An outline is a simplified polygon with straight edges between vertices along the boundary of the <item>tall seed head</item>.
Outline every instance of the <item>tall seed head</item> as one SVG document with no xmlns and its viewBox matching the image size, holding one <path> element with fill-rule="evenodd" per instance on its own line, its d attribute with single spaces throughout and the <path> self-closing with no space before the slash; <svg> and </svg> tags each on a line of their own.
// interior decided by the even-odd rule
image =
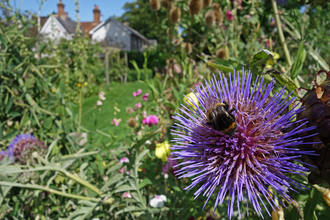
<svg viewBox="0 0 330 220">
<path fill-rule="evenodd" d="M 216 54 L 217 58 L 224 60 L 226 60 L 227 56 L 228 58 L 228 53 L 226 49 L 227 48 L 220 48 L 222 49 L 218 50 Z"/>
<path fill-rule="evenodd" d="M 185 48 L 187 55 L 191 54 L 192 52 L 192 47 L 191 43 L 186 43 Z"/>
<path fill-rule="evenodd" d="M 171 9 L 171 2 L 168 0 L 161 0 L 161 3 L 162 5 L 166 10 Z"/>
<path fill-rule="evenodd" d="M 205 23 L 209 26 L 213 26 L 215 23 L 216 18 L 215 15 L 214 11 L 211 10 L 207 12 L 205 16 Z"/>
<path fill-rule="evenodd" d="M 218 3 L 213 3 L 212 5 L 212 9 L 215 11 L 219 9 L 220 7 Z"/>
<path fill-rule="evenodd" d="M 193 14 L 197 14 L 201 11 L 203 7 L 203 3 L 202 0 L 190 0 L 189 5 L 190 12 L 193 16 Z"/>
<path fill-rule="evenodd" d="M 209 7 L 212 5 L 212 0 L 203 0 L 203 6 L 204 8 Z"/>
<path fill-rule="evenodd" d="M 160 9 L 160 4 L 159 0 L 151 0 L 149 1 L 150 5 L 151 8 L 156 11 Z"/>
<path fill-rule="evenodd" d="M 137 122 L 135 118 L 134 117 L 130 117 L 132 118 L 129 118 L 128 123 L 129 126 L 133 128 L 135 127 Z"/>
<path fill-rule="evenodd" d="M 217 9 L 219 10 L 214 10 L 214 13 L 216 18 L 215 21 L 216 19 L 216 24 L 221 24 L 223 21 L 223 17 L 221 8 Z"/>
<path fill-rule="evenodd" d="M 178 23 L 180 20 L 181 16 L 181 12 L 180 8 L 176 7 L 175 7 L 171 10 L 170 14 L 170 18 L 171 22 L 176 23 Z"/>
</svg>

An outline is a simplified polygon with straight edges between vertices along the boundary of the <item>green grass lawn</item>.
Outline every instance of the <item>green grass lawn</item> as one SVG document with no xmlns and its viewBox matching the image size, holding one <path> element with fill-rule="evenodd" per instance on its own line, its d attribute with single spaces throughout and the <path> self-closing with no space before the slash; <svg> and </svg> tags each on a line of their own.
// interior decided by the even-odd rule
<svg viewBox="0 0 330 220">
<path fill-rule="evenodd" d="M 88 136 L 89 140 L 94 139 L 92 140 L 93 148 L 101 148 L 107 144 L 111 142 L 111 138 L 106 136 L 112 133 L 116 136 L 121 134 L 125 135 L 125 132 L 131 132 L 127 124 L 127 120 L 135 114 L 133 112 L 131 115 L 126 112 L 126 107 L 130 106 L 130 107 L 134 108 L 134 105 L 139 102 L 142 102 L 142 95 L 150 91 L 148 87 L 145 83 L 141 82 L 130 82 L 125 84 L 119 84 L 111 85 L 110 91 L 107 91 L 106 87 L 101 87 L 105 89 L 100 89 L 100 91 L 104 91 L 105 93 L 106 100 L 102 101 L 101 111 L 100 112 L 96 106 L 96 103 L 99 98 L 98 96 L 93 96 L 85 99 L 82 103 L 82 119 L 81 126 L 91 131 Z M 111 122 L 114 117 L 122 119 L 119 126 L 112 125 Z M 142 89 L 142 94 L 137 97 L 133 97 L 132 93 L 137 91 L 138 89 Z M 73 109 L 76 115 L 78 115 L 79 109 L 79 105 L 76 105 Z M 115 105 L 121 111 L 119 112 L 117 111 L 115 116 Z M 106 134 L 101 134 L 103 132 Z"/>
</svg>

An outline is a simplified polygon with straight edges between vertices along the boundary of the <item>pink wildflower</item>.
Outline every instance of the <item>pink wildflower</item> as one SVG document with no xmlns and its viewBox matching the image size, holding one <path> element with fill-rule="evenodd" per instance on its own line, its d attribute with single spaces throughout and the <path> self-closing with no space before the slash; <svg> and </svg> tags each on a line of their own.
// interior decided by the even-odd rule
<svg viewBox="0 0 330 220">
<path fill-rule="evenodd" d="M 137 95 L 136 91 L 135 93 L 134 91 L 132 94 L 133 97 L 136 97 Z"/>
<path fill-rule="evenodd" d="M 128 192 L 124 192 L 123 195 L 124 198 L 132 198 L 131 194 Z"/>
<path fill-rule="evenodd" d="M 169 156 L 167 159 L 167 162 L 165 166 L 163 168 L 162 166 L 163 173 L 168 174 L 169 170 L 171 169 L 172 172 L 173 170 L 172 168 L 178 164 L 177 160 L 173 160 L 173 156 Z"/>
<path fill-rule="evenodd" d="M 227 10 L 226 13 L 226 17 L 228 21 L 232 21 L 234 18 L 234 17 L 232 13 L 230 10 Z"/>
<path fill-rule="evenodd" d="M 156 125 L 157 124 L 159 120 L 157 116 L 155 115 L 150 115 L 148 116 L 142 120 L 143 125 L 144 124 L 148 124 L 149 126 L 149 127 L 153 125 Z"/>
<path fill-rule="evenodd" d="M 120 123 L 122 119 L 118 119 L 114 118 L 111 122 L 111 124 L 114 124 L 115 126 L 119 126 L 119 122 Z"/>
<path fill-rule="evenodd" d="M 149 93 L 145 93 L 142 98 L 143 101 L 147 101 L 148 99 Z"/>
<path fill-rule="evenodd" d="M 140 102 L 135 104 L 135 108 L 141 108 L 142 106 Z"/>
<path fill-rule="evenodd" d="M 195 87 L 201 85 L 201 82 L 197 82 L 197 83 L 193 85 Z"/>
<path fill-rule="evenodd" d="M 125 168 L 124 167 L 119 170 L 121 172 L 119 173 L 124 173 L 125 172 Z"/>
<path fill-rule="evenodd" d="M 121 163 L 129 163 L 129 159 L 126 157 L 122 158 L 120 160 Z"/>
<path fill-rule="evenodd" d="M 102 90 L 99 94 L 99 95 L 104 96 L 105 94 Z"/>
<path fill-rule="evenodd" d="M 98 105 L 96 106 L 100 106 L 103 105 L 103 104 L 99 99 L 96 104 Z"/>
<path fill-rule="evenodd" d="M 139 96 L 142 92 L 141 88 L 140 90 L 139 88 L 136 93 L 137 96 Z"/>
</svg>

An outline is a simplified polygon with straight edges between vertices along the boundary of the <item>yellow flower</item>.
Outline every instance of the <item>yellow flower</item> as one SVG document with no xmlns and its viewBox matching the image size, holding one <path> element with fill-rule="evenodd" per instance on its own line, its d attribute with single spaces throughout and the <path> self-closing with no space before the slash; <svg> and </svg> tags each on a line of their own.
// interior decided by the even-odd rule
<svg viewBox="0 0 330 220">
<path fill-rule="evenodd" d="M 78 87 L 80 88 L 82 86 L 81 83 L 78 83 L 77 86 Z"/>
<path fill-rule="evenodd" d="M 54 93 L 54 89 L 51 89 L 52 93 Z"/>
<path fill-rule="evenodd" d="M 88 84 L 88 82 L 84 82 L 84 85 L 87 86 Z"/>
<path fill-rule="evenodd" d="M 268 60 L 266 64 L 266 68 L 272 68 L 273 64 L 275 64 L 277 59 L 281 58 L 280 57 L 278 53 L 272 52 L 271 53 L 275 56 L 273 58 Z"/>
<path fill-rule="evenodd" d="M 191 98 L 194 102 L 194 103 L 198 105 L 198 100 L 196 96 L 193 92 L 190 93 L 185 96 L 187 97 L 184 97 L 183 101 L 186 102 L 191 105 L 193 109 L 196 109 L 196 107 L 190 100 Z"/>
<path fill-rule="evenodd" d="M 161 159 L 164 162 L 168 161 L 167 160 L 167 158 L 170 154 L 170 143 L 169 145 L 168 141 L 164 141 L 163 143 L 156 144 L 155 154 L 157 158 Z"/>
</svg>

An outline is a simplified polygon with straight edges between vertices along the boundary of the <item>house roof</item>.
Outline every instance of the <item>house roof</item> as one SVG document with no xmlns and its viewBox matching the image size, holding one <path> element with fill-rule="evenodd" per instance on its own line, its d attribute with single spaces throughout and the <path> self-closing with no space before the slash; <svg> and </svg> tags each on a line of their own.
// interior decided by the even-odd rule
<svg viewBox="0 0 330 220">
<path fill-rule="evenodd" d="M 60 23 L 66 30 L 70 35 L 73 34 L 75 34 L 77 24 L 76 22 L 69 19 L 63 19 L 63 18 L 59 16 L 56 18 Z"/>
<path fill-rule="evenodd" d="M 107 21 L 102 22 L 89 31 L 90 36 L 91 35 L 101 27 L 107 23 L 111 21 L 115 23 L 121 28 L 126 31 L 131 32 L 129 33 L 133 34 L 147 43 L 150 44 L 149 40 L 141 34 L 136 30 L 130 27 L 125 25 L 122 23 L 111 17 L 106 20 Z"/>
<path fill-rule="evenodd" d="M 88 34 L 90 30 L 91 30 L 99 24 L 100 23 L 97 23 L 93 21 L 94 22 L 81 22 L 81 26 L 84 32 L 88 32 L 86 33 Z"/>
</svg>

